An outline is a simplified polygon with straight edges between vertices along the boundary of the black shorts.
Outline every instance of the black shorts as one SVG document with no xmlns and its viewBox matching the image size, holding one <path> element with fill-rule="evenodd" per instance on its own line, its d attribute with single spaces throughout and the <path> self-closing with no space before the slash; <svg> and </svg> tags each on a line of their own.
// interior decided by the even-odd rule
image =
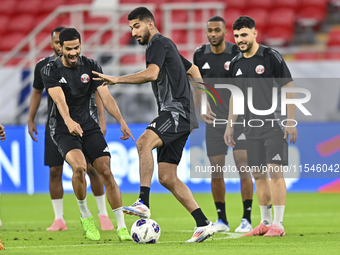
<svg viewBox="0 0 340 255">
<path fill-rule="evenodd" d="M 161 139 L 163 141 L 163 145 L 157 149 L 157 162 L 160 163 L 161 162 L 174 164 L 178 165 L 180 161 L 185 144 L 190 133 L 190 121 L 183 117 L 179 113 L 173 112 L 162 112 L 159 116 L 151 122 L 147 128 L 155 132 Z"/>
<path fill-rule="evenodd" d="M 100 129 L 96 129 L 92 130 L 83 132 L 83 137 L 78 136 L 74 136 L 69 133 L 63 133 L 55 135 L 55 139 L 58 145 L 58 149 L 64 159 L 68 152 L 74 149 L 78 149 L 82 150 L 85 156 L 92 165 L 95 160 L 96 159 L 103 156 L 110 156 L 110 152 L 108 146 Z"/>
<path fill-rule="evenodd" d="M 226 127 L 226 125 L 221 128 L 222 127 L 213 127 L 213 125 L 207 124 L 206 127 L 206 145 L 207 153 L 208 157 L 212 157 L 220 155 L 226 155 L 227 153 L 228 147 L 225 143 L 224 139 L 224 135 Z M 234 130 L 234 140 L 236 144 L 233 150 L 245 150 L 246 148 L 246 137 L 244 133 L 244 127 L 241 125 L 235 125 Z"/>
<path fill-rule="evenodd" d="M 283 131 L 274 129 L 268 133 L 260 139 L 247 139 L 247 144 L 246 142 L 248 165 L 249 167 L 254 166 L 260 167 L 261 166 L 266 166 L 267 164 L 288 165 L 288 140 L 283 138 Z"/>
<path fill-rule="evenodd" d="M 64 162 L 64 160 L 59 151 L 58 152 L 58 147 L 53 141 L 50 135 L 50 130 L 48 125 L 46 125 L 45 134 L 45 141 L 44 160 L 44 165 L 51 167 L 54 166 L 62 166 Z"/>
</svg>

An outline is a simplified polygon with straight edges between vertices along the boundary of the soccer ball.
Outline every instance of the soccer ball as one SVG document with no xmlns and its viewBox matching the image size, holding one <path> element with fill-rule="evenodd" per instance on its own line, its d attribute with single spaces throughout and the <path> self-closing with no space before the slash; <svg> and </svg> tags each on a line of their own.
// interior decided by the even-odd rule
<svg viewBox="0 0 340 255">
<path fill-rule="evenodd" d="M 131 230 L 131 234 L 132 238 L 135 243 L 156 243 L 158 240 L 160 236 L 161 232 L 161 230 L 157 222 L 151 219 L 139 219 L 132 225 Z"/>
</svg>

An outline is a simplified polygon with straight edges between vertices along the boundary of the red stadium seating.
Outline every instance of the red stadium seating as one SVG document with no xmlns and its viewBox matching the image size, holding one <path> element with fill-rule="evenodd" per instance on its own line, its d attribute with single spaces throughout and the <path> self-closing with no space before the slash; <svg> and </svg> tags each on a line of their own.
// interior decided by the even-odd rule
<svg viewBox="0 0 340 255">
<path fill-rule="evenodd" d="M 87 12 L 85 12 L 84 15 L 84 22 L 87 23 L 91 23 L 104 24 L 108 22 L 109 20 L 109 18 L 104 16 L 94 16 Z"/>
<path fill-rule="evenodd" d="M 11 17 L 11 21 L 8 25 L 7 30 L 13 32 L 18 32 L 29 33 L 34 26 L 34 21 L 35 17 L 34 15 L 26 14 L 18 14 L 20 15 L 15 15 Z"/>
<path fill-rule="evenodd" d="M 225 0 L 226 6 L 226 8 L 232 8 L 242 10 L 247 7 L 247 5 L 246 0 Z"/>
<path fill-rule="evenodd" d="M 265 44 L 268 44 L 268 46 L 280 46 L 287 45 L 293 38 L 293 30 L 292 28 L 288 28 L 284 26 L 270 26 L 267 30 L 266 28 L 266 33 L 264 36 L 264 40 Z"/>
<path fill-rule="evenodd" d="M 332 60 L 339 61 L 340 59 L 340 52 L 326 52 L 323 54 L 323 58 L 328 60 Z"/>
<path fill-rule="evenodd" d="M 299 0 L 273 0 L 273 8 L 289 8 L 294 10 L 295 12 L 298 9 L 299 5 Z"/>
<path fill-rule="evenodd" d="M 188 34 L 186 30 L 173 30 L 171 35 L 170 38 L 175 44 L 186 44 L 188 41 L 187 36 L 188 38 Z"/>
<path fill-rule="evenodd" d="M 61 25 L 61 20 L 58 16 L 57 18 L 51 21 L 43 30 L 45 32 L 49 32 L 49 33 L 55 28 Z M 41 14 L 37 16 L 38 17 L 34 20 L 35 22 L 34 27 L 38 26 L 47 16 L 46 14 Z"/>
<path fill-rule="evenodd" d="M 316 61 L 320 59 L 320 53 L 318 52 L 298 52 L 300 53 L 295 53 L 294 57 L 295 57 L 296 60 L 307 61 Z"/>
<path fill-rule="evenodd" d="M 28 0 L 30 1 L 24 0 L 17 0 L 16 8 L 14 9 L 14 13 L 19 14 L 27 13 L 28 14 L 36 14 L 39 12 L 39 8 L 41 4 L 41 1 L 39 0 Z"/>
<path fill-rule="evenodd" d="M 260 8 L 256 8 L 258 9 L 250 9 L 242 12 L 241 11 L 242 15 L 246 15 L 254 19 L 255 21 L 255 25 L 256 29 L 262 30 L 267 27 L 265 26 L 268 24 L 268 20 L 267 19 L 268 13 L 266 9 Z"/>
<path fill-rule="evenodd" d="M 0 51 L 8 51 L 14 48 L 19 42 L 25 38 L 26 34 L 24 33 L 4 33 L 6 34 L 2 34 L 0 44 Z M 24 50 L 28 50 L 28 46 L 27 45 L 24 49 Z"/>
<path fill-rule="evenodd" d="M 262 8 L 267 10 L 271 9 L 273 0 L 248 0 L 247 3 L 247 9 L 250 8 Z"/>
<path fill-rule="evenodd" d="M 313 26 L 317 24 L 322 22 L 325 19 L 326 15 L 326 9 L 324 8 L 319 7 L 315 6 L 304 6 L 306 7 L 301 7 L 301 8 L 298 13 L 298 17 L 297 20 L 301 25 L 306 26 Z"/>
<path fill-rule="evenodd" d="M 10 20 L 9 16 L 3 15 L 1 15 L 0 18 L 0 34 L 6 31 L 7 26 Z"/>
<path fill-rule="evenodd" d="M 229 32 L 232 32 L 232 26 L 235 20 L 241 15 L 242 15 L 240 10 L 238 9 L 226 8 L 224 12 L 223 18 L 224 18 L 226 24 L 226 28 L 227 28 Z"/>
<path fill-rule="evenodd" d="M 340 29 L 331 29 L 328 34 L 328 37 L 327 46 L 331 47 L 335 46 L 340 47 Z"/>
<path fill-rule="evenodd" d="M 67 1 L 65 0 L 55 0 L 51 1 L 42 1 L 41 6 L 39 8 L 40 12 L 45 13 L 49 13 L 53 11 L 53 10 L 62 5 Z"/>
<path fill-rule="evenodd" d="M 269 14 L 268 20 L 268 24 L 270 24 L 270 26 L 281 26 L 289 28 L 291 28 L 295 25 L 295 21 L 296 17 L 294 10 L 290 8 L 279 8 L 272 10 Z"/>
<path fill-rule="evenodd" d="M 93 0 L 66 0 L 65 3 L 66 5 L 70 5 L 85 4 L 89 4 L 93 2 Z"/>
<path fill-rule="evenodd" d="M 44 32 L 44 31 L 40 33 L 36 36 L 35 41 L 36 39 L 36 45 L 38 45 L 38 46 L 47 38 L 51 38 L 51 33 L 49 32 Z M 51 50 L 51 47 L 49 43 L 44 49 L 45 50 Z"/>
<path fill-rule="evenodd" d="M 0 5 L 2 8 L 0 8 L 0 15 L 6 14 L 7 15 L 11 15 L 14 11 L 16 7 L 16 0 L 9 1 L 7 0 L 0 0 Z M 3 8 L 4 6 L 6 8 Z"/>
</svg>

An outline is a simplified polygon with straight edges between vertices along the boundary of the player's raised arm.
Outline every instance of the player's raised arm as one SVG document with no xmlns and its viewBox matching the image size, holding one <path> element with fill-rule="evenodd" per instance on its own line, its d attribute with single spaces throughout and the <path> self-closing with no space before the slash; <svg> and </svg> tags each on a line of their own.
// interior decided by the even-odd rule
<svg viewBox="0 0 340 255">
<path fill-rule="evenodd" d="M 95 80 L 100 81 L 104 81 L 103 85 L 114 85 L 118 83 L 123 84 L 140 84 L 156 80 L 158 76 L 160 69 L 156 64 L 149 64 L 147 68 L 147 69 L 137 73 L 124 76 L 117 77 L 105 75 L 101 73 L 94 71 L 91 72 L 99 77 L 97 78 L 92 78 Z"/>
<path fill-rule="evenodd" d="M 130 136 L 134 142 L 135 140 L 131 132 L 122 116 L 118 106 L 116 102 L 112 96 L 111 95 L 107 87 L 105 86 L 98 86 L 97 89 L 98 93 L 102 100 L 104 106 L 107 111 L 120 123 L 121 127 L 121 131 L 123 135 L 123 137 L 119 137 L 123 140 L 127 140 Z"/>
<path fill-rule="evenodd" d="M 82 136 L 83 135 L 83 131 L 80 125 L 76 122 L 72 120 L 69 113 L 69 109 L 66 103 L 65 96 L 61 88 L 62 87 L 52 87 L 47 90 L 52 99 L 55 103 L 59 111 L 59 112 L 68 128 L 69 132 L 73 135 L 78 135 Z"/>
</svg>

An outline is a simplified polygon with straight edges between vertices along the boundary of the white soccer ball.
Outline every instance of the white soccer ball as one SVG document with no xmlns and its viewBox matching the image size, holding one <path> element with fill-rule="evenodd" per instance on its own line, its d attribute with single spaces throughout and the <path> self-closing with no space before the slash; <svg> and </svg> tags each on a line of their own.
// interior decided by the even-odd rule
<svg viewBox="0 0 340 255">
<path fill-rule="evenodd" d="M 133 223 L 133 224 L 131 228 L 131 236 L 135 243 L 156 243 L 158 240 L 160 236 L 161 232 L 161 230 L 157 222 L 151 219 L 140 219 Z"/>
</svg>

